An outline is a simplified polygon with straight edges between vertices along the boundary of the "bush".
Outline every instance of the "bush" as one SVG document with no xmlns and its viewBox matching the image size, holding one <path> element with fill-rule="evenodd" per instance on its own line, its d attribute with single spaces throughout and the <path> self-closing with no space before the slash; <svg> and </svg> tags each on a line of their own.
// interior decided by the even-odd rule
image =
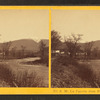
<svg viewBox="0 0 100 100">
<path fill-rule="evenodd" d="M 59 88 L 88 88 L 86 87 L 90 88 L 93 86 L 89 85 L 91 84 L 85 81 L 80 77 L 74 73 L 75 69 L 76 68 L 72 65 L 68 65 L 67 67 L 57 63 L 55 64 L 53 64 L 52 72 L 51 76 L 52 74 L 51 83 L 52 81 L 51 85 L 52 83 L 52 87 Z"/>
<path fill-rule="evenodd" d="M 69 57 L 65 56 L 58 56 L 57 58 L 53 59 L 52 64 L 52 75 L 51 73 L 52 77 L 52 87 L 75 87 L 73 88 L 78 87 L 82 87 L 80 88 L 85 87 L 85 88 L 88 87 L 86 88 L 93 87 L 91 88 L 96 87 L 97 87 L 95 83 L 95 82 L 98 83 L 95 80 L 95 75 L 93 69 L 92 70 L 91 66 L 84 62 L 83 64 L 83 62 L 79 63 L 78 61 L 74 59 L 70 59 Z"/>
<path fill-rule="evenodd" d="M 14 86 L 13 82 L 15 78 L 13 73 L 9 66 L 5 64 L 0 64 L 0 78 L 1 80 L 6 82 L 7 83 L 11 86 Z"/>
<path fill-rule="evenodd" d="M 77 66 L 73 66 L 77 69 L 73 71 L 75 72 L 74 73 L 80 77 L 81 79 L 86 81 L 90 83 L 91 83 L 92 87 L 93 86 L 95 78 L 94 72 L 93 71 L 91 67 L 87 64 L 77 64 Z"/>
<path fill-rule="evenodd" d="M 58 57 L 54 60 L 54 64 L 55 62 L 60 63 L 65 66 L 68 66 L 69 64 L 73 65 L 77 65 L 78 63 L 76 62 L 78 61 L 74 59 L 67 56 L 62 56 L 61 55 L 57 56 Z"/>
<path fill-rule="evenodd" d="M 47 65 L 48 66 L 49 61 L 49 57 L 50 56 L 46 55 L 42 58 L 44 59 L 41 59 L 41 61 L 42 63 Z"/>
<path fill-rule="evenodd" d="M 10 67 L 8 65 L 4 64 L 0 64 L 0 80 L 1 80 L 9 84 L 11 88 L 12 87 L 44 87 L 43 84 L 43 80 L 39 75 L 38 77 L 36 72 L 34 72 L 29 74 L 28 71 L 21 72 L 23 71 L 18 72 L 18 74 L 14 74 L 14 73 Z"/>
<path fill-rule="evenodd" d="M 21 87 L 44 87 L 43 84 L 43 79 L 41 77 L 37 76 L 37 73 L 35 72 L 30 73 L 30 74 L 26 71 L 22 72 L 18 72 L 20 73 L 16 76 L 16 78 L 15 82 L 16 86 Z"/>
</svg>

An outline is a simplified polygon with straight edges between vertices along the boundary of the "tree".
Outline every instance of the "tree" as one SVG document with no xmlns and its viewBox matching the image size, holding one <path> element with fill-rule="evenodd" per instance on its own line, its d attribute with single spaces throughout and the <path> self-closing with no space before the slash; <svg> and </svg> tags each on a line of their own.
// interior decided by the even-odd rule
<svg viewBox="0 0 100 100">
<path fill-rule="evenodd" d="M 98 47 L 95 47 L 92 51 L 92 57 L 95 58 L 99 58 L 100 57 L 100 53 L 98 52 L 100 52 Z"/>
<path fill-rule="evenodd" d="M 46 64 L 48 67 L 49 57 L 49 50 L 45 43 L 41 40 L 40 43 L 40 56 L 42 63 Z"/>
<path fill-rule="evenodd" d="M 52 32 L 51 30 L 51 50 L 56 50 L 57 48 L 61 42 L 60 39 L 61 41 L 61 37 L 58 33 L 58 32 L 53 30 Z"/>
<path fill-rule="evenodd" d="M 8 58 L 9 54 L 9 50 L 12 43 L 11 40 L 10 42 L 6 42 L 2 44 L 2 46 L 3 58 L 4 59 Z"/>
<path fill-rule="evenodd" d="M 92 49 L 94 42 L 92 41 L 90 42 L 88 42 L 84 44 L 84 49 L 85 55 L 85 59 L 90 59 L 91 55 Z"/>
<path fill-rule="evenodd" d="M 71 34 L 69 37 L 65 38 L 65 42 L 67 51 L 67 54 L 71 55 L 70 56 L 70 58 L 74 58 L 76 55 L 76 54 L 80 49 L 79 41 L 81 40 L 81 36 L 83 35 L 79 34 L 74 35 L 76 34 Z"/>
<path fill-rule="evenodd" d="M 16 48 L 18 47 L 13 47 L 11 50 L 11 54 L 14 58 L 16 55 Z"/>
<path fill-rule="evenodd" d="M 45 52 L 46 45 L 44 44 L 42 40 L 41 39 L 40 46 L 40 54 L 41 60 L 44 60 Z"/>
<path fill-rule="evenodd" d="M 25 51 L 26 47 L 22 45 L 21 45 L 22 57 L 23 59 L 25 55 Z"/>
</svg>

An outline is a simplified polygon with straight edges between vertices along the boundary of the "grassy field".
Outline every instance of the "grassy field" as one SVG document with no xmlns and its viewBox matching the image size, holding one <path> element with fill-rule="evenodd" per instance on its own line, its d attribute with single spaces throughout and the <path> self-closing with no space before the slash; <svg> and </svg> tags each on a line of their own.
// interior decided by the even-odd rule
<svg viewBox="0 0 100 100">
<path fill-rule="evenodd" d="M 56 59 L 52 61 L 52 87 L 59 87 L 64 88 L 62 87 L 71 88 L 99 88 L 100 86 L 100 60 L 96 60 L 84 61 L 80 61 L 76 62 L 75 60 L 75 62 L 73 61 L 72 63 L 68 63 L 71 61 L 68 61 L 68 58 L 64 63 L 64 60 L 60 61 L 58 60 L 60 59 Z"/>
<path fill-rule="evenodd" d="M 11 60 L 1 61 L 0 64 L 1 71 L 0 72 L 3 74 L 1 78 L 0 76 L 1 83 L 0 81 L 0 87 L 9 87 L 13 86 L 20 87 L 48 87 L 48 74 L 49 76 L 48 71 L 49 71 L 47 66 L 42 64 L 33 65 L 31 64 L 26 64 L 23 62 L 34 61 L 39 59 L 41 59 L 37 57 L 35 58 L 31 58 L 17 59 Z M 13 78 L 10 78 L 11 77 Z M 12 82 L 9 82 L 10 81 Z M 10 83 L 12 84 L 9 84 Z"/>
<path fill-rule="evenodd" d="M 96 84 L 97 87 L 100 88 L 100 60 L 91 60 L 87 62 L 90 67 L 91 65 L 91 68 L 93 71 Z"/>
</svg>

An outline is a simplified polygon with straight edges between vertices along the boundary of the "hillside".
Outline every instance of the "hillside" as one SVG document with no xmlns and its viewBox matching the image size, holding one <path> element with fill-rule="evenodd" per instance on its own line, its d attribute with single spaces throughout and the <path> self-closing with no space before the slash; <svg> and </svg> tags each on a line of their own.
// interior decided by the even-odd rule
<svg viewBox="0 0 100 100">
<path fill-rule="evenodd" d="M 18 50 L 21 50 L 23 45 L 24 48 L 25 46 L 25 50 L 30 51 L 36 52 L 39 51 L 40 42 L 37 42 L 31 39 L 19 39 L 21 40 L 10 41 L 12 42 L 11 45 L 10 50 L 15 47 L 17 51 Z M 47 39 L 43 39 L 43 41 L 46 45 L 47 47 L 49 44 L 49 40 Z M 0 49 L 2 49 L 2 43 L 0 43 Z"/>
<path fill-rule="evenodd" d="M 93 48 L 97 48 L 96 47 L 100 50 L 100 40 L 96 40 L 98 41 L 92 41 L 94 42 L 93 47 Z M 66 44 L 62 42 L 59 46 L 58 49 L 64 49 L 66 46 Z M 80 48 L 83 49 L 85 44 L 86 43 L 80 43 L 78 44 L 82 47 Z"/>
<path fill-rule="evenodd" d="M 21 46 L 24 46 L 25 48 L 25 50 L 34 51 L 38 51 L 39 47 L 38 48 L 38 43 L 33 40 L 29 39 L 22 39 L 20 40 L 12 41 L 11 48 L 16 47 L 17 50 L 21 50 Z"/>
<path fill-rule="evenodd" d="M 97 47 L 99 51 L 100 49 L 100 40 L 96 40 L 98 41 L 92 41 L 94 42 L 92 50 L 93 49 Z M 86 43 L 80 43 L 81 48 L 83 49 L 85 44 Z"/>
</svg>

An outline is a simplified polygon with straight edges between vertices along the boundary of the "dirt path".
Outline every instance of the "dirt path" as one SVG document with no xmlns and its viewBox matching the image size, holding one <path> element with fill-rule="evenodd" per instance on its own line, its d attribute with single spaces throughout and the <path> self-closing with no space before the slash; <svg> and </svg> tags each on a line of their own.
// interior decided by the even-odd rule
<svg viewBox="0 0 100 100">
<path fill-rule="evenodd" d="M 21 62 L 34 61 L 38 59 L 41 59 L 37 57 L 35 58 L 31 58 L 19 59 L 9 60 L 4 63 L 8 64 L 15 72 L 16 73 L 18 74 L 19 71 L 23 71 L 27 70 L 29 72 L 27 73 L 36 72 L 38 76 L 42 77 L 44 84 L 44 86 L 48 87 L 46 86 L 48 86 L 49 78 L 48 79 L 49 75 L 49 67 L 48 67 L 44 65 L 38 64 L 40 65 L 29 65 L 21 63 Z"/>
</svg>

